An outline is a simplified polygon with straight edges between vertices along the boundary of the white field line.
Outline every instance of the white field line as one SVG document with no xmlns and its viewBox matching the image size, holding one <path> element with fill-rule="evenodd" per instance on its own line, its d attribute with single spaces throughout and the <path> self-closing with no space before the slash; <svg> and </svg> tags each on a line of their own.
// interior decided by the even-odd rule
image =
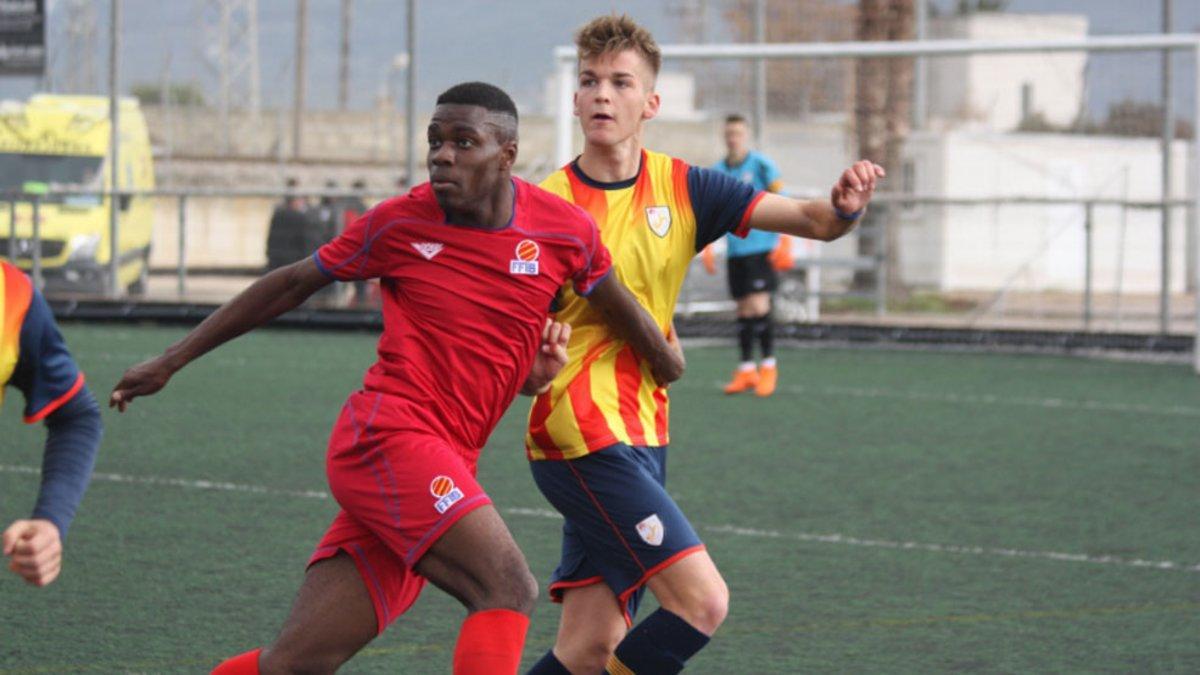
<svg viewBox="0 0 1200 675">
<path fill-rule="evenodd" d="M 891 399 L 972 405 L 998 405 L 1105 412 L 1200 418 L 1200 407 L 1178 406 L 1155 406 L 1133 403 L 1034 397 L 1007 397 L 984 394 L 965 394 L 905 391 L 877 388 L 828 386 L 812 387 L 801 385 L 781 385 L 777 389 L 789 393 L 833 397 L 842 396 L 860 398 Z M 710 386 L 712 390 L 719 391 L 726 383 L 714 381 Z M 683 387 L 691 390 L 697 388 L 684 383 Z M 673 389 L 681 385 L 672 385 Z"/>
<path fill-rule="evenodd" d="M 742 537 L 885 549 L 993 557 L 1034 559 L 1199 573 L 1200 563 L 1194 564 L 1171 561 L 1162 561 L 1050 551 L 1024 550 L 1020 549 L 860 538 L 841 534 L 826 534 L 786 532 L 743 527 L 732 525 L 702 525 L 698 528 L 706 532 Z M 92 480 L 116 483 L 175 487 L 191 489 L 270 495 L 322 500 L 331 498 L 328 492 L 315 490 L 290 490 L 217 481 L 130 475 L 100 472 L 95 472 Z M 561 515 L 552 510 L 540 508 L 510 507 L 501 510 L 508 515 L 561 520 Z M 36 467 L 11 465 L 0 465 L 0 473 L 39 475 L 41 471 Z"/>
</svg>

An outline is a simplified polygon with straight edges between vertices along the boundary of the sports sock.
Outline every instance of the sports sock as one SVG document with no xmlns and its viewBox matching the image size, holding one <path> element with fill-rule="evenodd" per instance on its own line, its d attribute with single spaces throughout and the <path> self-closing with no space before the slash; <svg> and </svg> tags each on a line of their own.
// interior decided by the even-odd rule
<svg viewBox="0 0 1200 675">
<path fill-rule="evenodd" d="M 774 324 L 772 315 L 769 313 L 756 319 L 757 323 L 757 331 L 762 355 L 764 359 L 773 356 L 774 335 Z"/>
<path fill-rule="evenodd" d="M 571 675 L 570 671 L 560 662 L 554 654 L 553 650 L 549 650 L 525 675 Z"/>
<path fill-rule="evenodd" d="M 708 643 L 709 637 L 689 624 L 677 615 L 660 608 L 632 629 L 618 645 L 606 668 L 608 675 L 659 674 L 677 674 L 684 668 L 685 662 Z"/>
<path fill-rule="evenodd" d="M 211 671 L 212 675 L 259 675 L 259 657 L 262 650 L 259 648 L 230 658 L 224 661 Z"/>
<path fill-rule="evenodd" d="M 496 675 L 515 674 L 518 668 L 530 619 L 520 612 L 504 609 L 491 609 L 470 614 L 462 625 L 454 653 L 453 666 L 453 675 Z"/>
<path fill-rule="evenodd" d="M 754 319 L 748 318 L 738 318 L 738 337 L 742 362 L 752 361 L 753 357 L 754 325 L 753 324 Z"/>
<path fill-rule="evenodd" d="M 775 357 L 771 356 L 763 359 L 760 365 L 764 368 L 775 368 L 777 364 Z"/>
</svg>

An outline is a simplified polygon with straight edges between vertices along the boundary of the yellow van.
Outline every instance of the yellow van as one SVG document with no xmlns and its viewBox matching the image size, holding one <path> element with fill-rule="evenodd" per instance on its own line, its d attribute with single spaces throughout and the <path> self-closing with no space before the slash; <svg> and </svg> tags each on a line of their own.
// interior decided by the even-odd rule
<svg viewBox="0 0 1200 675">
<path fill-rule="evenodd" d="M 0 101 L 0 201 L 0 254 L 28 271 L 32 266 L 33 248 L 32 195 L 39 195 L 41 264 L 47 292 L 103 293 L 107 290 L 111 256 L 109 199 L 93 195 L 63 196 L 56 191 L 107 190 L 110 186 L 108 155 L 110 143 L 109 100 L 101 96 L 35 95 L 28 102 Z M 145 292 L 152 233 L 153 206 L 148 197 L 119 197 L 118 286 L 134 293 Z M 154 188 L 152 153 L 146 123 L 136 99 L 124 98 L 120 101 L 120 189 L 148 191 Z M 10 251 L 11 204 L 16 194 L 16 251 Z"/>
</svg>

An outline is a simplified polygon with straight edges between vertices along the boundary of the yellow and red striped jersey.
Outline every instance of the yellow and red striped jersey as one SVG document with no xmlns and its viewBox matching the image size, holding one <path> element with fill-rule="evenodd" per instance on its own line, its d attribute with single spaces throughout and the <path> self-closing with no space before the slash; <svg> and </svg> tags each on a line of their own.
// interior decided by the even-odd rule
<svg viewBox="0 0 1200 675">
<path fill-rule="evenodd" d="M 5 387 L 10 385 L 22 391 L 25 397 L 24 422 L 31 423 L 41 421 L 74 397 L 84 385 L 84 377 L 73 360 L 55 323 L 49 306 L 27 276 L 14 265 L 0 259 L 0 406 L 4 401 Z"/>
<path fill-rule="evenodd" d="M 5 386 L 11 377 L 18 361 L 19 355 L 21 329 L 32 298 L 32 285 L 29 279 L 16 267 L 4 261 L 0 261 L 0 405 L 4 399 Z"/>
<path fill-rule="evenodd" d="M 749 214 L 762 193 L 734 179 L 711 170 L 690 166 L 681 160 L 643 150 L 640 170 L 634 178 L 616 183 L 601 183 L 588 178 L 573 162 L 542 181 L 541 187 L 585 209 L 596 220 L 603 242 L 612 255 L 616 274 L 667 334 L 690 261 L 700 249 L 729 231 L 744 235 Z M 526 445 L 530 460 L 578 458 L 619 442 L 634 446 L 663 446 L 668 444 L 669 399 L 666 388 L 657 386 L 648 367 L 629 345 L 614 336 L 600 317 L 573 289 L 565 288 L 560 292 L 558 320 L 571 324 L 572 334 L 568 348 L 569 361 L 545 393 L 536 397 L 530 411 Z"/>
</svg>

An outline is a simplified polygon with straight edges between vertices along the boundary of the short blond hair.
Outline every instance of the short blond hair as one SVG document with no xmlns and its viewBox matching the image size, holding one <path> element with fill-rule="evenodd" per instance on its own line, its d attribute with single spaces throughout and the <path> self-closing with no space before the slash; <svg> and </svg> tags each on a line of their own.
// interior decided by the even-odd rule
<svg viewBox="0 0 1200 675">
<path fill-rule="evenodd" d="M 607 54 L 613 54 L 628 50 L 634 50 L 643 58 L 650 67 L 655 79 L 659 73 L 662 59 L 661 50 L 651 33 L 637 23 L 627 14 L 618 15 L 610 14 L 593 19 L 581 28 L 575 36 L 578 58 L 580 62 Z"/>
</svg>

